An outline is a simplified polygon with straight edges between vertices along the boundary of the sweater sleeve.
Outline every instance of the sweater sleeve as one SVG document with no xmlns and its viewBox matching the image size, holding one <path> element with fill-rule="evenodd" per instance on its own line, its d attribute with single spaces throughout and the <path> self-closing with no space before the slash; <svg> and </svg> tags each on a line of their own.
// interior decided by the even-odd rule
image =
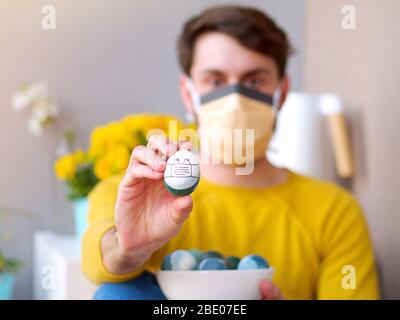
<svg viewBox="0 0 400 320">
<path fill-rule="evenodd" d="M 317 285 L 317 299 L 379 299 L 380 295 L 379 290 L 377 273 L 372 244 L 365 218 L 359 205 L 355 199 L 349 194 L 345 193 L 340 201 L 337 201 L 336 204 L 325 218 L 321 226 L 322 230 L 320 242 L 323 246 L 321 254 L 322 256 Z"/>
</svg>

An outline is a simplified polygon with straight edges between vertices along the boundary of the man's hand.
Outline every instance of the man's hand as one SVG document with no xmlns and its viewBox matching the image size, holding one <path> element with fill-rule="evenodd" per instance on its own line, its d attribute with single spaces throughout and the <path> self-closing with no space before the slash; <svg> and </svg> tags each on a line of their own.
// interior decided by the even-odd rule
<svg viewBox="0 0 400 320">
<path fill-rule="evenodd" d="M 284 300 L 284 297 L 279 288 L 273 284 L 270 280 L 263 280 L 261 284 L 261 290 L 262 296 L 261 300 Z"/>
<path fill-rule="evenodd" d="M 109 271 L 116 274 L 124 274 L 135 270 L 141 266 L 151 255 L 155 251 L 178 233 L 182 225 L 189 215 L 192 209 L 192 196 L 177 197 L 168 192 L 163 185 L 163 175 L 166 165 L 166 159 L 180 149 L 190 150 L 192 146 L 189 142 L 175 143 L 162 136 L 151 136 L 147 146 L 138 146 L 133 150 L 129 166 L 126 173 L 119 186 L 115 209 L 115 227 L 103 236 L 102 243 L 103 262 Z"/>
</svg>

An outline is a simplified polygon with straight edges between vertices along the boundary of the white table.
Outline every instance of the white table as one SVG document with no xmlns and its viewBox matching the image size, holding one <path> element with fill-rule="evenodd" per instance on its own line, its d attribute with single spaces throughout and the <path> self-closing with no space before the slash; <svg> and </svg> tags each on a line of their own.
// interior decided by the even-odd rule
<svg viewBox="0 0 400 320">
<path fill-rule="evenodd" d="M 34 235 L 34 246 L 33 295 L 34 299 L 65 300 L 86 300 L 91 299 L 97 287 L 87 279 L 81 270 L 80 251 L 80 246 L 74 235 L 63 235 L 48 231 L 37 231 Z"/>
</svg>

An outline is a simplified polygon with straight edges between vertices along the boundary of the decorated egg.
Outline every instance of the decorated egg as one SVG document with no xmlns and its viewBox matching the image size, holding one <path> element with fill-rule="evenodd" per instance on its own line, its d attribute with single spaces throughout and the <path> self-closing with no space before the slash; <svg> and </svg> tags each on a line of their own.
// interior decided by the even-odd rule
<svg viewBox="0 0 400 320">
<path fill-rule="evenodd" d="M 229 270 L 230 269 L 237 269 L 237 267 L 241 259 L 235 256 L 229 256 L 225 258 L 225 262 Z"/>
<path fill-rule="evenodd" d="M 172 270 L 171 260 L 171 256 L 170 254 L 166 256 L 165 256 L 162 262 L 162 264 L 161 269 L 164 270 Z"/>
<path fill-rule="evenodd" d="M 207 258 L 203 260 L 202 261 L 199 265 L 198 269 L 201 270 L 223 270 L 228 269 L 225 263 L 225 261 L 219 258 L 212 257 L 214 258 Z"/>
<path fill-rule="evenodd" d="M 224 259 L 224 258 L 223 254 L 217 251 L 211 250 L 212 251 L 208 251 L 202 254 L 201 259 L 202 260 L 209 258 L 215 258 Z"/>
<path fill-rule="evenodd" d="M 189 252 L 185 250 L 177 250 L 172 253 L 170 258 L 171 270 L 180 271 L 189 270 L 193 270 L 196 264 L 196 260 L 194 256 Z"/>
<path fill-rule="evenodd" d="M 252 254 L 242 258 L 237 266 L 237 269 L 241 270 L 248 269 L 260 269 L 269 268 L 269 265 L 267 261 L 263 257 L 253 254 Z"/>
<path fill-rule="evenodd" d="M 203 254 L 200 250 L 196 249 L 191 249 L 189 250 L 188 250 L 194 257 L 195 258 L 197 263 L 199 263 L 201 260 L 201 258 Z"/>
<path fill-rule="evenodd" d="M 167 162 L 166 168 L 164 172 L 164 184 L 168 191 L 177 196 L 184 196 L 189 194 L 193 192 L 196 187 L 198 183 L 200 178 L 200 174 L 199 163 L 194 153 L 190 151 L 186 150 L 179 150 L 168 159 Z"/>
</svg>

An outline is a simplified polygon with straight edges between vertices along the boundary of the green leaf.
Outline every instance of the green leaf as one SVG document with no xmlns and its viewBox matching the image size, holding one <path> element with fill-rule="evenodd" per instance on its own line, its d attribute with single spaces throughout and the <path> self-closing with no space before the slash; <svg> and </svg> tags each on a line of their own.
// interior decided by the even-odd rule
<svg viewBox="0 0 400 320">
<path fill-rule="evenodd" d="M 4 256 L 0 250 L 0 272 L 1 272 L 5 269 L 6 261 Z"/>
<path fill-rule="evenodd" d="M 138 138 L 140 146 L 141 145 L 147 145 L 147 142 L 146 137 L 142 130 L 139 130 L 135 131 L 135 133 L 137 138 Z"/>
<path fill-rule="evenodd" d="M 69 194 L 68 196 L 70 200 L 76 200 L 87 196 L 89 193 L 100 180 L 95 176 L 93 168 L 93 164 L 90 164 L 79 167 L 75 176 L 75 177 L 67 181 L 67 184 L 69 188 Z"/>
<path fill-rule="evenodd" d="M 16 273 L 21 266 L 22 264 L 19 260 L 13 259 L 7 259 L 5 265 L 5 271 L 12 272 L 12 273 Z"/>
<path fill-rule="evenodd" d="M 21 266 L 22 265 L 20 261 L 15 259 L 6 259 L 4 255 L 0 249 L 0 272 L 9 272 L 16 273 Z"/>
</svg>

